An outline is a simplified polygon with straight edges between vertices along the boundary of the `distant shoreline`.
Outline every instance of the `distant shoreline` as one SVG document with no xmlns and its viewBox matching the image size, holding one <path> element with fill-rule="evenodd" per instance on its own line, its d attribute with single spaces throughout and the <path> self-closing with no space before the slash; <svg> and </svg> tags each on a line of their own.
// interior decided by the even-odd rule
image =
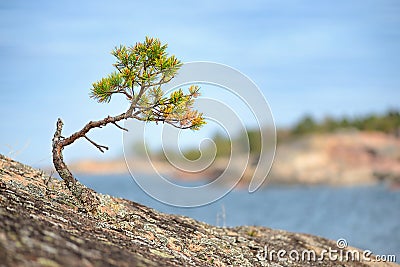
<svg viewBox="0 0 400 267">
<path fill-rule="evenodd" d="M 400 139 L 384 133 L 351 131 L 323 134 L 314 134 L 296 138 L 295 140 L 278 143 L 277 152 L 272 169 L 267 178 L 267 184 L 290 184 L 319 185 L 345 186 L 374 184 L 383 181 L 387 181 L 396 185 L 400 185 Z M 116 160 L 84 160 L 69 165 L 73 173 L 82 175 L 99 175 L 130 174 L 124 159 Z M 217 158 L 214 163 L 204 171 L 196 174 L 180 171 L 164 161 L 159 160 L 151 161 L 155 168 L 164 175 L 168 175 L 180 180 L 194 181 L 206 177 L 214 180 L 221 173 L 228 159 L 224 158 Z M 130 165 L 136 173 L 154 174 L 154 170 L 147 168 L 144 159 L 136 158 L 130 161 Z M 245 171 L 239 186 L 247 185 L 252 177 L 255 166 L 249 165 Z"/>
</svg>

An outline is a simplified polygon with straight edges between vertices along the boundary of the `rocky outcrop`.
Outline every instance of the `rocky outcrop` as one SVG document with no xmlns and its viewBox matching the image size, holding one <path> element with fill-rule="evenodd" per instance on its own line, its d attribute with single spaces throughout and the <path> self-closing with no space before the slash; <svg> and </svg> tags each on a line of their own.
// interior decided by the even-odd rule
<svg viewBox="0 0 400 267">
<path fill-rule="evenodd" d="M 351 131 L 320 135 L 311 135 L 278 145 L 277 152 L 273 167 L 270 175 L 267 180 L 272 183 L 296 183 L 312 185 L 317 184 L 321 184 L 339 186 L 347 186 L 373 184 L 381 181 L 386 180 L 390 183 L 400 183 L 400 139 L 394 136 L 381 133 Z"/>
<path fill-rule="evenodd" d="M 277 251 L 314 251 L 318 258 L 323 250 L 338 249 L 336 242 L 319 237 L 259 227 L 246 226 L 233 228 L 218 228 L 181 216 L 162 214 L 152 209 L 127 200 L 111 197 L 107 195 L 97 194 L 100 205 L 95 213 L 87 213 L 60 180 L 48 176 L 44 173 L 0 155 L 0 266 L 339 266 L 374 266 L 373 257 L 370 262 L 332 260 L 328 255 L 319 260 L 296 258 L 295 254 L 278 257 Z M 349 252 L 362 254 L 363 252 L 354 248 L 346 247 L 342 254 Z M 378 266 L 399 266 L 394 264 L 382 264 Z"/>
</svg>

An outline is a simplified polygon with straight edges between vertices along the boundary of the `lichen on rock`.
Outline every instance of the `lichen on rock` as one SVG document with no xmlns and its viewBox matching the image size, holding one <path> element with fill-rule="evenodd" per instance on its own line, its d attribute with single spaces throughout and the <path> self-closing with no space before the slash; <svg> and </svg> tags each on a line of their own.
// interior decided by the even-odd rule
<svg viewBox="0 0 400 267">
<path fill-rule="evenodd" d="M 339 266 L 371 266 L 374 262 L 362 262 L 356 261 L 346 262 L 332 261 L 327 258 L 319 261 L 296 261 L 273 259 L 263 259 L 260 254 L 266 246 L 271 250 L 313 250 L 317 252 L 325 249 L 337 247 L 335 241 L 309 235 L 292 233 L 263 227 L 247 226 L 228 228 L 216 227 L 182 216 L 164 214 L 139 204 L 126 200 L 96 193 L 99 204 L 96 213 L 89 213 L 80 208 L 80 204 L 61 180 L 50 177 L 44 173 L 0 155 L 0 266 Z M 387 262 L 386 266 L 398 266 Z"/>
</svg>

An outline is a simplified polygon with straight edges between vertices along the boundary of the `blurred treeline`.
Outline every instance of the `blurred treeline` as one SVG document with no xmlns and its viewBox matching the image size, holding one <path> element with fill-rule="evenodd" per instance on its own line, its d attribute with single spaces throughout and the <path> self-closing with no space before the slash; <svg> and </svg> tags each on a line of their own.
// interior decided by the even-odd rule
<svg viewBox="0 0 400 267">
<path fill-rule="evenodd" d="M 389 134 L 398 135 L 400 130 L 400 112 L 397 110 L 390 110 L 385 113 L 380 115 L 372 114 L 360 117 L 350 118 L 345 117 L 338 119 L 327 117 L 323 120 L 319 122 L 308 115 L 303 117 L 294 127 L 289 130 L 289 134 L 295 136 L 313 133 L 328 133 L 343 129 L 354 129 L 362 131 L 374 131 L 383 132 Z"/>
<path fill-rule="evenodd" d="M 277 134 L 278 144 L 292 140 L 308 134 L 317 134 L 330 133 L 342 130 L 379 131 L 400 137 L 400 112 L 397 110 L 390 110 L 385 113 L 380 115 L 374 114 L 351 118 L 347 117 L 338 118 L 328 117 L 319 121 L 308 114 L 298 121 L 294 126 L 286 129 L 277 129 Z M 182 152 L 185 157 L 190 160 L 195 160 L 199 158 L 202 153 L 206 156 L 216 153 L 216 157 L 225 157 L 230 155 L 233 143 L 238 144 L 242 151 L 246 151 L 250 148 L 250 154 L 256 156 L 260 154 L 262 144 L 260 131 L 255 129 L 247 129 L 246 134 L 235 138 L 231 140 L 227 136 L 217 133 L 212 137 L 215 147 L 209 147 L 202 150 L 201 152 L 197 149 L 187 149 Z M 246 141 L 248 138 L 248 144 Z M 159 154 L 158 156 L 163 157 Z"/>
</svg>

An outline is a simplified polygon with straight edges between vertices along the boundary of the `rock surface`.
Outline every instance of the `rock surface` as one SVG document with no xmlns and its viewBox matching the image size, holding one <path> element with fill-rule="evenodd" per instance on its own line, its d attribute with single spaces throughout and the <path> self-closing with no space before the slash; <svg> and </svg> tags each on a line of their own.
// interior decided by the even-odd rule
<svg viewBox="0 0 400 267">
<path fill-rule="evenodd" d="M 260 227 L 247 226 L 232 228 L 218 228 L 181 216 L 163 214 L 149 208 L 133 202 L 100 194 L 97 195 L 101 204 L 96 214 L 85 213 L 79 203 L 68 190 L 61 181 L 50 177 L 39 171 L 0 155 L 0 266 L 374 266 L 399 266 L 392 263 L 378 263 L 373 261 L 369 262 L 331 260 L 327 255 L 320 261 L 296 260 L 294 253 L 291 258 L 286 254 L 286 260 L 278 260 L 277 254 L 271 258 L 265 255 L 265 251 L 294 250 L 300 253 L 305 250 L 315 252 L 318 258 L 322 250 L 338 249 L 336 242 L 319 237 Z M 362 255 L 363 251 L 348 247 L 341 252 L 356 251 Z"/>
</svg>

